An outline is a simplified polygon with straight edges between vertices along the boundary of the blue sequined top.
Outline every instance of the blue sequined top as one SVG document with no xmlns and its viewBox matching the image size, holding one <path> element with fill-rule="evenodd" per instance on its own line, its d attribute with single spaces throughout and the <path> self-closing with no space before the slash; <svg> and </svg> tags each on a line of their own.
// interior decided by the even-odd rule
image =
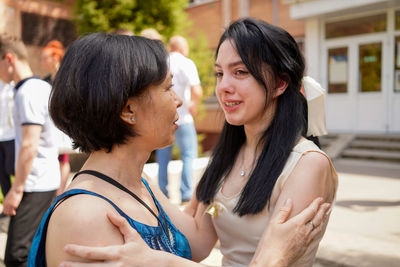
<svg viewBox="0 0 400 267">
<path fill-rule="evenodd" d="M 47 229 L 50 217 L 56 206 L 64 200 L 72 196 L 80 194 L 87 194 L 102 198 L 113 206 L 117 210 L 120 215 L 124 217 L 135 230 L 140 234 L 143 239 L 151 248 L 168 252 L 191 260 L 191 251 L 188 240 L 186 238 L 173 224 L 155 197 L 146 181 L 142 178 L 143 182 L 150 193 L 158 209 L 158 216 L 159 226 L 150 226 L 139 222 L 132 219 L 120 209 L 110 200 L 103 196 L 93 192 L 81 189 L 73 189 L 65 192 L 61 195 L 55 198 L 52 204 L 43 217 L 32 243 L 28 260 L 28 267 L 41 266 L 46 266 L 45 246 Z M 166 228 L 169 233 L 164 233 Z"/>
</svg>

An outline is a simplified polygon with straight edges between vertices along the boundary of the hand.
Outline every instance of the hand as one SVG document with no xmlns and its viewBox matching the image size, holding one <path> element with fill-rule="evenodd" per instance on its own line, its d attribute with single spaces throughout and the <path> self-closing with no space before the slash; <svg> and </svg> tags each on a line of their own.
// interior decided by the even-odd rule
<svg viewBox="0 0 400 267">
<path fill-rule="evenodd" d="M 292 201 L 289 199 L 274 218 L 272 218 L 257 247 L 256 253 L 250 266 L 254 267 L 259 266 L 269 266 L 284 267 L 289 266 L 304 254 L 308 246 L 316 235 L 322 231 L 324 223 L 328 216 L 327 215 L 330 204 L 326 203 L 322 204 L 322 198 L 317 198 L 304 210 L 300 213 L 286 222 L 289 217 L 293 207 Z"/>
<path fill-rule="evenodd" d="M 16 210 L 20 204 L 21 201 L 23 196 L 23 192 L 22 190 L 18 190 L 14 187 L 11 187 L 9 191 L 6 195 L 3 202 L 3 212 L 5 215 L 14 216 L 16 215 Z"/>
<path fill-rule="evenodd" d="M 125 244 L 105 247 L 91 247 L 69 244 L 65 246 L 65 250 L 69 255 L 80 257 L 80 258 L 93 261 L 89 263 L 77 262 L 62 262 L 59 266 L 68 267 L 78 267 L 101 266 L 127 266 L 131 267 L 142 266 L 161 266 L 159 261 L 151 254 L 157 252 L 149 247 L 140 236 L 129 224 L 124 217 L 110 213 L 106 213 L 109 219 L 116 227 L 118 227 L 124 238 Z"/>
</svg>

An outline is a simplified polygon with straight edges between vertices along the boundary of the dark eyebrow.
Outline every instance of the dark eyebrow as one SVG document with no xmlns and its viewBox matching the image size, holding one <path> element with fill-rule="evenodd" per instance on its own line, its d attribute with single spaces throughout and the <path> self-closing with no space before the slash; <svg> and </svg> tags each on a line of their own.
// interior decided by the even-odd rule
<svg viewBox="0 0 400 267">
<path fill-rule="evenodd" d="M 244 65 L 243 61 L 239 60 L 240 61 L 233 62 L 228 65 L 228 67 L 234 67 L 238 65 Z M 217 67 L 222 67 L 217 63 L 215 63 L 214 66 Z"/>
</svg>

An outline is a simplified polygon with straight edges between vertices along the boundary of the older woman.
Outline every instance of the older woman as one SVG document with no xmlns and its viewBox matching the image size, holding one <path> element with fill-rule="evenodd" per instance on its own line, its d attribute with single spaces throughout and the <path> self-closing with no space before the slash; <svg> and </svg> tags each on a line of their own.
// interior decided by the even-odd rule
<svg viewBox="0 0 400 267">
<path fill-rule="evenodd" d="M 76 261 L 78 258 L 67 253 L 63 248 L 68 243 L 97 247 L 123 244 L 126 240 L 120 232 L 107 217 L 118 214 L 124 218 L 118 223 L 127 229 L 136 229 L 148 247 L 180 256 L 184 264 L 190 262 L 183 258 L 199 260 L 207 256 L 215 241 L 206 237 L 216 234 L 207 216 L 201 214 L 195 218 L 182 212 L 165 198 L 159 189 L 141 178 L 143 167 L 153 150 L 169 145 L 173 142 L 178 116 L 176 110 L 182 103 L 172 89 L 171 78 L 167 63 L 167 54 L 161 42 L 135 36 L 113 35 L 98 33 L 82 37 L 72 44 L 65 56 L 55 79 L 50 104 L 50 113 L 56 125 L 73 139 L 74 147 L 91 154 L 81 170 L 76 174 L 67 191 L 57 198 L 44 217 L 33 242 L 29 258 L 29 266 L 57 266 L 63 261 Z M 320 199 L 296 221 L 296 225 L 304 231 L 300 241 L 307 241 L 320 231 L 305 224 L 313 218 L 318 208 Z M 316 217 L 319 222 L 323 219 L 324 206 Z"/>
</svg>

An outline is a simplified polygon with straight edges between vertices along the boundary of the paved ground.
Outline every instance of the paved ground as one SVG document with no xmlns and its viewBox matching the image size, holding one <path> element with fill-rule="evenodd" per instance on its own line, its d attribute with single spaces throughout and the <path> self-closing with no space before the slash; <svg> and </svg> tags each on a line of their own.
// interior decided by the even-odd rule
<svg viewBox="0 0 400 267">
<path fill-rule="evenodd" d="M 400 267 L 400 166 L 394 165 L 389 166 L 370 163 L 353 163 L 339 161 L 334 163 L 339 172 L 339 184 L 336 201 L 325 236 L 320 245 L 314 267 L 337 267 L 341 266 L 374 267 Z M 170 167 L 172 174 L 171 183 L 172 199 L 175 203 L 179 203 L 179 194 L 177 190 L 179 172 L 174 170 L 179 169 L 179 162 L 174 162 Z M 3 259 L 6 235 L 4 232 L 6 227 L 4 218 L 0 224 L 0 259 Z M 210 264 L 218 265 L 222 259 L 217 247 L 204 262 Z M 152 180 L 156 172 L 153 164 L 144 169 Z M 197 162 L 198 166 L 205 166 L 206 160 L 202 159 Z"/>
</svg>

